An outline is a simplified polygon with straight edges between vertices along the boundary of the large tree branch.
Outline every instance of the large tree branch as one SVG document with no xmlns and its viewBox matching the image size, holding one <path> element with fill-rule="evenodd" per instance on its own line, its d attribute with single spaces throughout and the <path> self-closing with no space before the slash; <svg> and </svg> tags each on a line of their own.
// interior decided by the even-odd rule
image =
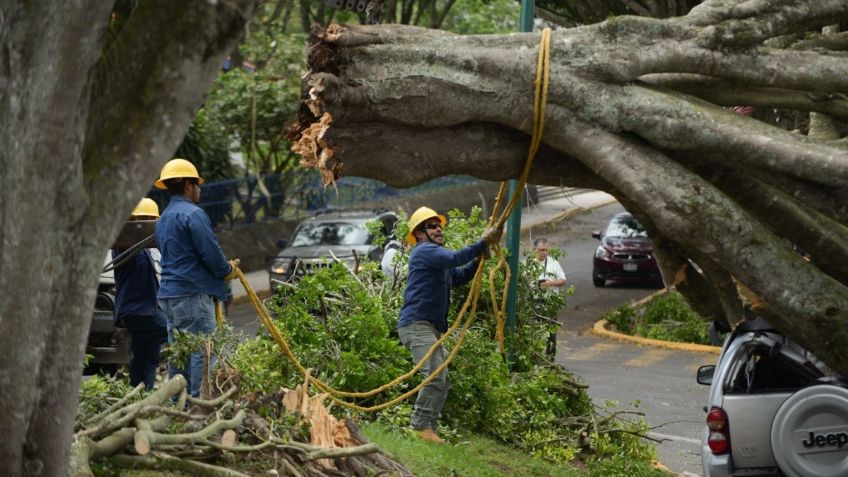
<svg viewBox="0 0 848 477">
<path fill-rule="evenodd" d="M 330 111 L 335 119 L 344 122 L 374 120 L 388 123 L 446 127 L 469 121 L 482 120 L 498 123 L 530 133 L 531 122 L 528 102 L 515 108 L 514 100 L 523 96 L 532 78 L 518 57 L 514 62 L 503 61 L 501 52 L 496 49 L 471 49 L 456 44 L 453 51 L 439 53 L 439 63 L 432 62 L 434 51 L 421 46 L 413 51 L 382 46 L 366 49 L 355 49 L 350 56 L 343 55 L 348 66 L 345 71 L 345 81 L 358 81 L 368 75 L 369 87 L 351 87 L 338 77 L 324 73 L 316 73 L 307 78 L 312 99 L 307 101 L 314 113 Z M 592 79 L 586 79 L 565 65 L 552 68 L 552 74 L 560 80 L 550 86 L 549 109 L 552 115 L 577 115 L 587 121 L 600 123 L 612 131 L 629 131 L 662 148 L 697 151 L 710 149 L 733 155 L 757 167 L 770 168 L 830 185 L 848 184 L 848 161 L 833 160 L 845 156 L 844 151 L 735 114 L 707 103 L 700 103 L 674 93 L 636 85 L 619 86 Z M 433 101 L 434 90 L 452 97 L 451 101 Z M 473 75 L 466 67 L 470 54 L 474 59 Z M 619 114 L 625 110 L 638 110 L 640 114 Z"/>
<path fill-rule="evenodd" d="M 628 18 L 554 34 L 550 86 L 543 143 L 583 163 L 624 201 L 635 204 L 659 236 L 672 237 L 680 249 L 672 259 L 682 265 L 687 257 L 704 264 L 704 275 L 716 283 L 712 297 L 718 296 L 726 316 L 739 316 L 733 277 L 766 301 L 775 318 L 774 325 L 821 356 L 836 370 L 848 372 L 848 357 L 834 351 L 848 340 L 848 288 L 795 253 L 783 232 L 769 227 L 748 210 L 770 206 L 767 198 L 757 197 L 758 204 L 738 203 L 686 167 L 670 158 L 699 157 L 725 165 L 741 165 L 815 189 L 842 190 L 848 183 L 848 152 L 838 147 L 778 129 L 689 96 L 631 81 L 640 71 L 671 72 L 690 69 L 700 74 L 734 76 L 724 62 L 735 56 L 767 57 L 769 61 L 799 59 L 825 68 L 827 88 L 842 87 L 846 79 L 832 73 L 842 67 L 810 53 L 788 55 L 763 49 L 707 50 L 691 44 L 696 30 L 681 19 L 664 22 Z M 313 50 L 313 72 L 305 79 L 304 146 L 329 175 L 339 172 L 341 155 L 358 162 L 353 168 L 365 172 L 365 161 L 381 162 L 354 132 L 357 128 L 396 133 L 406 147 L 433 143 L 433 132 L 460 131 L 461 143 L 473 144 L 467 127 L 494 124 L 524 138 L 532 131 L 532 91 L 537 35 L 459 37 L 426 32 L 416 41 L 417 30 L 335 27 Z M 455 162 L 449 156 L 424 168 L 402 172 L 404 184 L 428 177 L 438 169 L 489 175 L 492 164 L 477 153 Z M 769 85 L 768 77 L 815 79 L 813 73 L 773 71 L 777 63 L 759 79 Z M 498 157 L 507 171 L 516 171 L 523 158 Z M 826 239 L 838 250 L 841 238 L 838 234 Z M 798 207 L 794 198 L 778 207 Z M 389 149 L 392 137 L 378 138 Z M 814 195 L 807 192 L 796 200 L 804 202 Z M 831 227 L 828 220 L 817 220 L 822 228 Z M 799 89 L 814 90 L 825 86 L 808 85 Z M 643 53 L 655 47 L 657 55 Z M 788 62 L 780 68 L 793 70 Z"/>
<path fill-rule="evenodd" d="M 699 35 L 699 43 L 705 46 L 749 46 L 759 44 L 768 39 L 782 35 L 813 30 L 826 24 L 839 22 L 848 19 L 848 4 L 842 0 L 819 0 L 814 2 L 769 0 L 751 0 L 726 9 L 723 15 L 725 20 L 705 28 Z"/>
<path fill-rule="evenodd" d="M 692 251 L 687 249 L 680 243 L 670 239 L 658 231 L 650 216 L 644 212 L 638 203 L 621 194 L 616 194 L 617 198 L 645 227 L 651 238 L 652 248 L 660 268 L 666 288 L 675 289 L 684 297 L 695 312 L 704 319 L 708 321 L 730 321 L 734 319 L 733 311 L 723 306 L 724 302 L 716 286 L 718 282 L 713 282 L 703 273 L 697 269 L 690 259 Z M 713 263 L 710 259 L 701 256 L 699 263 Z M 733 290 L 735 294 L 735 285 Z"/>
<path fill-rule="evenodd" d="M 774 173 L 770 171 L 758 170 L 755 175 L 765 182 L 793 197 L 807 207 L 818 212 L 831 219 L 842 224 L 848 224 L 848 187 L 826 187 L 783 174 Z"/>
<path fill-rule="evenodd" d="M 659 74 L 642 76 L 639 80 L 655 86 L 667 88 L 703 99 L 715 104 L 728 107 L 742 105 L 818 112 L 848 122 L 848 97 L 842 93 L 818 93 L 785 89 L 752 86 L 699 75 L 681 74 Z"/>
<path fill-rule="evenodd" d="M 848 356 L 833 349 L 824 349 L 818 344 L 848 341 L 848 288 L 824 274 L 797 255 L 786 241 L 778 237 L 709 184 L 666 157 L 637 143 L 575 121 L 568 124 L 551 125 L 559 137 L 558 144 L 567 144 L 571 152 L 631 199 L 638 202 L 654 222 L 661 233 L 678 238 L 682 242 L 719 263 L 729 272 L 768 302 L 778 317 L 778 321 L 772 324 L 810 348 L 841 373 L 848 372 Z M 691 220 L 692 217 L 710 217 L 705 223 Z M 765 257 L 781 257 L 776 261 Z"/>
<path fill-rule="evenodd" d="M 376 123 L 369 123 L 340 127 L 332 127 L 320 131 L 321 142 L 310 136 L 302 136 L 300 149 L 315 151 L 318 155 L 326 153 L 318 142 L 325 145 L 335 143 L 345 146 L 332 151 L 333 159 L 343 164 L 342 173 L 346 175 L 372 177 L 400 187 L 406 187 L 447 174 L 472 174 L 484 179 L 496 181 L 519 176 L 529 147 L 529 137 L 512 129 L 489 123 L 469 123 L 450 128 L 438 128 L 426 129 Z M 609 191 L 610 186 L 577 160 L 543 145 L 537 154 L 529 179 L 532 184 L 583 187 Z M 448 170 L 442 160 L 447 156 L 451 158 Z M 490 164 L 484 171 L 480 171 L 480 164 Z M 309 161 L 318 161 L 314 156 Z"/>
<path fill-rule="evenodd" d="M 792 48 L 800 50 L 806 50 L 821 49 L 833 51 L 841 51 L 848 50 L 848 32 L 841 32 L 839 33 L 825 34 L 814 36 L 811 38 L 806 38 L 790 45 Z"/>
<path fill-rule="evenodd" d="M 730 49 L 726 50 L 702 48 L 691 42 L 660 42 L 631 53 L 639 60 L 628 64 L 627 68 L 619 67 L 620 80 L 632 80 L 644 75 L 662 73 L 688 73 L 716 77 L 743 84 L 827 93 L 848 91 L 848 63 L 841 54 L 827 54 L 810 51 L 791 51 L 763 48 Z"/>
<path fill-rule="evenodd" d="M 707 179 L 739 203 L 745 204 L 748 210 L 778 234 L 785 237 L 812 255 L 814 264 L 823 271 L 844 284 L 848 284 L 848 270 L 844 267 L 848 260 L 848 230 L 844 226 L 801 204 L 786 193 L 738 169 L 730 169 L 708 166 L 703 169 Z"/>
<path fill-rule="evenodd" d="M 605 100 L 604 109 L 599 115 L 592 110 L 593 98 L 583 94 L 589 86 L 573 81 L 559 86 L 563 91 L 554 90 L 554 97 L 572 97 L 570 106 L 580 112 L 589 111 L 581 115 L 588 121 L 594 121 L 604 125 L 609 131 L 626 131 L 635 133 L 658 147 L 669 150 L 710 150 L 763 169 L 770 169 L 830 185 L 848 185 L 848 161 L 844 152 L 818 141 L 785 131 L 763 123 L 688 97 L 637 85 L 620 87 L 596 83 L 596 90 Z M 638 111 L 638 114 L 618 114 L 625 110 Z"/>
</svg>

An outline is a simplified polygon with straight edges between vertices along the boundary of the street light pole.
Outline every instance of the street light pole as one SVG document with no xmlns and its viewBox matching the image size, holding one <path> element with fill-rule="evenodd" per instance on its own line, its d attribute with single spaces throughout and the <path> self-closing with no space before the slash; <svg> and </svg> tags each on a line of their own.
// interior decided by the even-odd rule
<svg viewBox="0 0 848 477">
<path fill-rule="evenodd" d="M 521 203 L 520 200 L 513 209 L 507 221 L 507 247 L 509 252 L 508 263 L 511 278 L 508 289 L 508 297 L 506 309 L 506 331 L 508 336 L 514 335 L 516 322 L 518 283 L 518 271 L 520 240 L 521 218 Z M 534 0 L 521 0 L 520 32 L 533 32 L 534 20 L 534 10 L 535 4 Z M 511 197 L 516 192 L 518 181 L 513 179 L 508 181 L 508 196 Z"/>
</svg>

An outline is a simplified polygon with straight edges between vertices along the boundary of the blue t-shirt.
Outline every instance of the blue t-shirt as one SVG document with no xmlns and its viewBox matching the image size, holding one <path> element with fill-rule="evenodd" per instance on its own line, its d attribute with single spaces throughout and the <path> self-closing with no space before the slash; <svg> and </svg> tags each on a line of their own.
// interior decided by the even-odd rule
<svg viewBox="0 0 848 477">
<path fill-rule="evenodd" d="M 444 332 L 448 329 L 447 318 L 450 296 L 450 289 L 468 282 L 474 275 L 477 263 L 473 260 L 482 254 L 485 248 L 483 240 L 464 248 L 454 251 L 430 242 L 420 242 L 413 248 L 409 261 L 408 280 L 404 295 L 404 304 L 401 310 L 398 324 L 399 328 L 419 319 L 433 323 L 438 331 Z"/>
<path fill-rule="evenodd" d="M 185 197 L 181 196 L 173 196 L 157 222 L 155 232 L 158 247 L 161 252 L 161 283 L 158 295 L 159 299 L 184 297 L 196 295 L 210 295 L 223 301 L 227 299 L 227 285 L 223 277 L 230 272 L 231 268 L 213 232 L 210 219 L 204 211 Z"/>
<path fill-rule="evenodd" d="M 157 308 L 157 293 L 159 288 L 152 259 L 148 250 L 142 250 L 133 256 L 129 261 L 114 269 L 114 274 L 116 290 L 115 306 L 117 319 L 130 315 L 139 316 L 154 316 Z M 113 249 L 112 254 L 113 259 L 118 256 L 119 252 Z"/>
</svg>

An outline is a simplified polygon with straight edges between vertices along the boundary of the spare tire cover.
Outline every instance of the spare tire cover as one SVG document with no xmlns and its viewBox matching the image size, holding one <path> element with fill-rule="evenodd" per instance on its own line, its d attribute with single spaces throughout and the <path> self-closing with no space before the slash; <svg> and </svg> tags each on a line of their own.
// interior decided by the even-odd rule
<svg viewBox="0 0 848 477">
<path fill-rule="evenodd" d="M 830 385 L 818 385 L 802 389 L 788 398 L 777 411 L 771 428 L 771 444 L 775 458 L 781 470 L 790 477 L 833 477 L 848 476 L 848 389 Z"/>
</svg>

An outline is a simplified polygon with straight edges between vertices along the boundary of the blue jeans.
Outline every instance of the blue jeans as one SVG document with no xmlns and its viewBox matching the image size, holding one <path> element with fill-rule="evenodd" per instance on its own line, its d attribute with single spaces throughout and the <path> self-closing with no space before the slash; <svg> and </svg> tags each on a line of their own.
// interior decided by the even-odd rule
<svg viewBox="0 0 848 477">
<path fill-rule="evenodd" d="M 121 318 L 130 334 L 132 357 L 130 365 L 130 382 L 133 387 L 144 381 L 147 389 L 152 389 L 155 382 L 155 373 L 160 361 L 161 345 L 167 341 L 167 325 L 165 316 L 158 308 L 156 314 L 152 316 L 126 315 Z"/>
<path fill-rule="evenodd" d="M 451 385 L 446 367 L 439 375 L 419 390 L 418 394 L 410 420 L 411 427 L 417 430 L 428 429 L 437 430 L 441 413 Z M 418 363 L 441 336 L 432 323 L 425 321 L 415 321 L 398 329 L 399 338 L 404 346 L 411 351 L 414 362 Z M 427 377 L 445 361 L 444 349 L 439 346 L 419 371 L 422 377 Z"/>
<path fill-rule="evenodd" d="M 200 335 L 211 335 L 216 328 L 214 300 L 210 295 L 195 295 L 186 297 L 159 299 L 160 307 L 164 310 L 168 324 L 168 343 L 174 343 L 174 336 L 176 332 Z M 189 358 L 185 364 L 185 368 L 180 368 L 169 361 L 169 378 L 181 373 L 186 378 L 191 397 L 199 397 L 203 375 L 203 353 L 200 349 L 191 353 Z M 215 356 L 210 359 L 209 367 L 210 377 L 215 364 Z"/>
</svg>

